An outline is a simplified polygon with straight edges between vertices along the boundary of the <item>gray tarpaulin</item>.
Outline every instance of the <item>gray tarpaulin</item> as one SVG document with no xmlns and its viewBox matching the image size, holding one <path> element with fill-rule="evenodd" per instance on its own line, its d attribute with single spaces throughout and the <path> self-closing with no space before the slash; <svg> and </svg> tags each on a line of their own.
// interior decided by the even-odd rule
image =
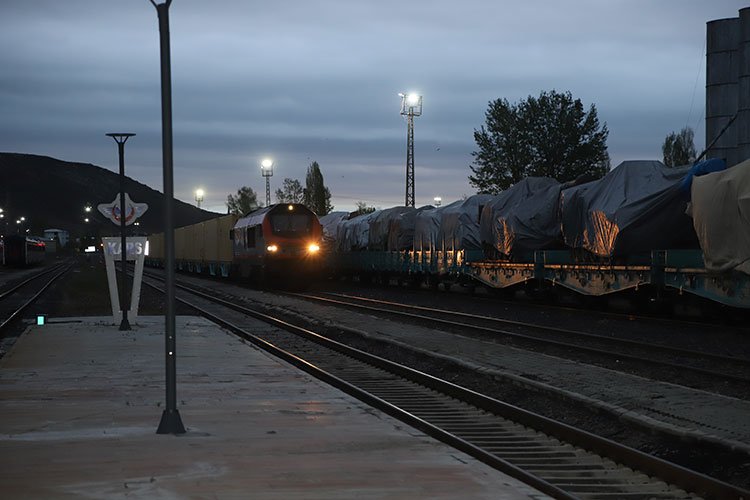
<svg viewBox="0 0 750 500">
<path fill-rule="evenodd" d="M 481 249 L 479 221 L 481 212 L 485 204 L 491 201 L 493 195 L 477 194 L 450 204 L 437 210 L 440 218 L 436 244 L 436 250 L 452 251 L 466 249 Z"/>
<path fill-rule="evenodd" d="M 348 218 L 350 212 L 332 212 L 319 218 L 319 220 L 322 226 L 324 241 L 331 243 L 335 242 L 337 238 L 337 233 L 340 222 Z"/>
<path fill-rule="evenodd" d="M 750 159 L 729 169 L 696 177 L 691 184 L 692 204 L 691 209 L 694 227 L 703 252 L 706 269 L 713 272 L 724 272 L 736 270 L 750 275 Z"/>
<path fill-rule="evenodd" d="M 562 185 L 554 179 L 545 177 L 528 177 L 518 182 L 505 191 L 495 196 L 484 207 L 480 222 L 480 233 L 482 246 L 487 249 L 494 249 L 497 257 L 507 257 L 513 254 L 562 246 L 559 212 L 559 196 Z"/>
<path fill-rule="evenodd" d="M 564 191 L 561 196 L 563 237 L 566 245 L 573 248 L 587 250 L 595 255 L 607 257 L 629 255 L 656 249 L 679 248 L 697 248 L 697 240 L 691 219 L 685 214 L 687 201 L 679 187 L 689 167 L 668 168 L 658 161 L 626 161 L 611 171 L 602 179 Z"/>
<path fill-rule="evenodd" d="M 400 213 L 397 217 L 392 220 L 388 236 L 388 241 L 387 250 L 392 251 L 410 250 L 413 249 L 416 221 L 417 215 L 422 212 L 428 210 L 432 210 L 436 208 L 430 205 L 426 205 L 417 209 L 411 209 Z"/>
<path fill-rule="evenodd" d="M 437 239 L 440 222 L 440 212 L 441 208 L 428 209 L 417 213 L 415 217 L 414 236 L 413 247 L 415 251 L 430 251 L 436 248 L 437 244 Z"/>
<path fill-rule="evenodd" d="M 369 214 L 364 214 L 348 220 L 342 220 L 340 223 L 337 237 L 339 250 L 344 252 L 361 250 L 365 250 L 369 242 L 369 231 L 370 223 L 381 211 L 376 211 Z"/>
<path fill-rule="evenodd" d="M 393 231 L 399 230 L 393 226 L 395 222 L 402 214 L 415 213 L 416 209 L 412 207 L 398 206 L 382 210 L 370 221 L 368 250 L 379 251 L 389 250 L 389 234 Z"/>
</svg>

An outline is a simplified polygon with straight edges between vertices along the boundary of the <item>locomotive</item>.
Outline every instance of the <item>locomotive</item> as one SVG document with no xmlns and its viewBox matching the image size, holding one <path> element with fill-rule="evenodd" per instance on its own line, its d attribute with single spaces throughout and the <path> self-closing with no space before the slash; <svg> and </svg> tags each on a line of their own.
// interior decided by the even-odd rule
<svg viewBox="0 0 750 500">
<path fill-rule="evenodd" d="M 303 205 L 294 203 L 273 205 L 255 211 L 238 220 L 232 230 L 234 265 L 241 278 L 251 278 L 264 283 L 270 277 L 279 278 L 299 277 L 314 275 L 320 268 L 320 255 L 322 235 L 322 227 L 315 213 Z"/>
<path fill-rule="evenodd" d="M 308 283 L 310 278 L 316 276 L 321 266 L 321 250 L 322 228 L 316 214 L 300 203 L 270 205 L 251 212 L 240 218 L 231 214 L 188 226 L 175 229 L 175 263 L 177 270 L 208 275 L 250 280 L 263 285 L 286 282 Z M 150 235 L 146 264 L 155 267 L 164 267 L 164 234 Z"/>
</svg>

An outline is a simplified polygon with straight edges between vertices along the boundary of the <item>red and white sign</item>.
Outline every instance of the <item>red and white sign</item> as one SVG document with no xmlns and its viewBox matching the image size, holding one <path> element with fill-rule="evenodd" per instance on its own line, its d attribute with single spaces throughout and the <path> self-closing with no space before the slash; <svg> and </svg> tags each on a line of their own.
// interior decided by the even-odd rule
<svg viewBox="0 0 750 500">
<path fill-rule="evenodd" d="M 127 226 L 132 224 L 149 209 L 147 203 L 136 203 L 132 201 L 127 193 L 125 193 L 125 225 Z M 96 207 L 101 213 L 115 224 L 119 226 L 121 225 L 120 218 L 120 196 L 118 194 L 113 202 L 106 204 L 100 204 Z"/>
</svg>

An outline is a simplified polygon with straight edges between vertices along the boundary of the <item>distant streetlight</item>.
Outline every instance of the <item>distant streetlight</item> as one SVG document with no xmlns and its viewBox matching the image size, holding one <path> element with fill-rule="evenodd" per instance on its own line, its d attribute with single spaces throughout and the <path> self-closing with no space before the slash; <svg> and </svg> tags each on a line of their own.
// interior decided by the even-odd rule
<svg viewBox="0 0 750 500">
<path fill-rule="evenodd" d="M 92 208 L 90 205 L 86 205 L 84 208 L 84 211 L 87 213 L 91 212 Z"/>
<path fill-rule="evenodd" d="M 127 295 L 127 269 L 126 265 L 127 259 L 126 226 L 125 185 L 124 160 L 124 146 L 128 139 L 136 134 L 132 133 L 107 133 L 106 135 L 113 138 L 118 146 L 120 189 L 120 205 L 119 209 L 121 236 L 121 255 L 122 277 L 122 320 L 118 330 L 124 331 L 131 330 L 127 315 L 130 304 L 129 298 Z"/>
<path fill-rule="evenodd" d="M 273 167 L 274 163 L 272 159 L 268 158 L 262 159 L 261 166 L 262 175 L 266 181 L 266 206 L 270 206 L 271 202 L 270 191 L 270 178 L 273 174 Z"/>
<path fill-rule="evenodd" d="M 407 117 L 407 148 L 406 171 L 406 187 L 405 206 L 415 207 L 414 156 L 414 117 L 422 115 L 422 96 L 415 93 L 406 94 L 398 93 L 402 100 L 400 114 Z"/>
<path fill-rule="evenodd" d="M 440 207 L 441 206 L 442 198 L 440 197 L 434 197 L 434 200 L 436 207 Z"/>
<path fill-rule="evenodd" d="M 84 219 L 85 223 L 89 223 L 89 218 L 87 217 L 85 218 Z"/>
<path fill-rule="evenodd" d="M 195 191 L 195 198 L 197 205 L 198 208 L 200 208 L 202 202 L 203 202 L 205 193 L 203 189 L 200 188 Z"/>
</svg>

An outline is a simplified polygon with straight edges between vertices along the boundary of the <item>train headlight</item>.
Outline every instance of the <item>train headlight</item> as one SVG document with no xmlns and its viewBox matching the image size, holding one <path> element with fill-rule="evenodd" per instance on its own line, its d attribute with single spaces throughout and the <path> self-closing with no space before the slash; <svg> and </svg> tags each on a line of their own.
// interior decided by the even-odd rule
<svg viewBox="0 0 750 500">
<path fill-rule="evenodd" d="M 315 243 L 312 243 L 308 245 L 308 252 L 311 253 L 317 253 L 320 249 L 319 245 Z"/>
<path fill-rule="evenodd" d="M 274 253 L 278 251 L 278 246 L 273 244 L 272 245 L 268 245 L 267 248 L 266 248 L 268 252 Z"/>
</svg>

